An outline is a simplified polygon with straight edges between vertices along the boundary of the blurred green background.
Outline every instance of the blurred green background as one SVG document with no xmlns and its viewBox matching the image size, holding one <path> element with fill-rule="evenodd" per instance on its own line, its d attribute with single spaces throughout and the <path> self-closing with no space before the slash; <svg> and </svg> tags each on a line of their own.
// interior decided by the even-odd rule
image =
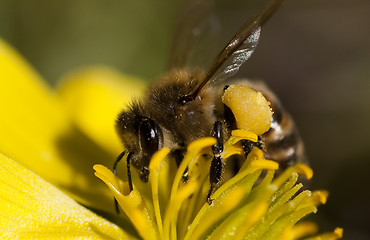
<svg viewBox="0 0 370 240">
<path fill-rule="evenodd" d="M 369 189 L 370 185 L 370 127 L 370 11 L 370 0 L 289 0 L 263 29 L 260 43 L 254 54 L 238 74 L 239 77 L 246 77 L 265 80 L 277 94 L 287 109 L 294 117 L 306 144 L 307 154 L 315 173 L 311 189 L 327 189 L 331 192 L 327 205 L 321 206 L 316 217 L 324 230 L 330 230 L 337 226 L 344 227 L 345 239 L 370 239 L 370 231 L 368 220 L 370 213 Z M 74 69 L 88 65 L 103 64 L 113 67 L 127 74 L 139 76 L 150 81 L 165 70 L 176 19 L 186 1 L 114 0 L 101 1 L 95 0 L 0 0 L 0 35 L 22 53 L 53 87 L 62 75 Z M 221 23 L 221 36 L 216 39 L 219 51 L 240 25 L 266 1 L 248 0 L 216 0 L 216 11 Z"/>
</svg>

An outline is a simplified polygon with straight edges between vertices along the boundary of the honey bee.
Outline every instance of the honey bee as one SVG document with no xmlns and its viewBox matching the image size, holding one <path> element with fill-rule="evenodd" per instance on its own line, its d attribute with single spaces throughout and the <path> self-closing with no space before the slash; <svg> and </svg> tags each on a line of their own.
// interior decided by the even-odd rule
<svg viewBox="0 0 370 240">
<path fill-rule="evenodd" d="M 199 68 L 174 68 L 163 75 L 151 84 L 143 98 L 132 102 L 128 109 L 121 112 L 116 121 L 116 129 L 125 149 L 118 157 L 114 165 L 114 172 L 116 172 L 117 163 L 127 154 L 126 160 L 129 188 L 133 190 L 130 167 L 134 166 L 137 170 L 142 181 L 147 182 L 149 174 L 149 163 L 152 156 L 155 152 L 164 147 L 170 148 L 177 163 L 180 163 L 187 145 L 197 139 L 212 136 L 216 138 L 217 142 L 212 148 L 213 156 L 211 161 L 209 178 L 210 188 L 206 202 L 211 203 L 211 195 L 220 180 L 223 169 L 223 160 L 221 156 L 224 142 L 230 137 L 232 130 L 236 129 L 235 119 L 231 111 L 222 103 L 221 98 L 224 90 L 227 86 L 226 81 L 238 71 L 241 66 L 253 53 L 259 40 L 261 27 L 280 6 L 284 0 L 272 0 L 263 7 L 261 11 L 244 23 L 222 51 L 218 55 L 209 69 L 205 71 Z M 258 142 L 243 140 L 242 145 L 246 156 L 255 146 L 263 149 L 267 158 L 275 160 L 285 166 L 295 162 L 303 156 L 303 146 L 290 116 L 284 111 L 276 97 L 264 85 L 251 83 L 246 80 L 240 81 L 256 90 L 261 91 L 272 104 L 273 114 L 270 130 L 261 136 Z"/>
</svg>

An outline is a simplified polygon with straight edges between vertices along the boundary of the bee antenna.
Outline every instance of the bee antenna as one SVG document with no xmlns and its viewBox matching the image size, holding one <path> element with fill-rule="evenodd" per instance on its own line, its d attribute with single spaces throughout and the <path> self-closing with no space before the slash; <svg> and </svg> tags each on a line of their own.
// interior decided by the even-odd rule
<svg viewBox="0 0 370 240">
<path fill-rule="evenodd" d="M 118 164 L 124 156 L 125 155 L 125 151 L 123 151 L 123 152 L 119 154 L 119 155 L 114 163 L 113 168 L 113 172 L 116 176 L 117 175 L 117 171 L 115 170 L 117 170 L 117 166 Z"/>
<path fill-rule="evenodd" d="M 117 166 L 118 164 L 124 156 L 125 155 L 125 151 L 123 151 L 123 152 L 119 154 L 119 155 L 114 163 L 113 167 L 113 171 L 114 175 L 118 176 L 117 175 Z M 115 209 L 117 214 L 119 214 L 120 213 L 118 203 L 116 198 L 114 198 Z"/>
<path fill-rule="evenodd" d="M 127 157 L 126 162 L 127 166 L 128 180 L 130 192 L 133 190 L 133 186 L 132 181 L 130 167 L 130 161 L 132 152 L 130 152 Z M 116 176 L 117 174 L 117 166 L 120 161 L 121 161 L 124 156 L 126 152 L 124 151 L 120 154 L 119 155 L 114 163 L 113 168 L 113 172 Z M 118 203 L 116 198 L 114 198 L 115 208 L 115 209 L 118 215 L 119 213 L 119 208 Z"/>
</svg>

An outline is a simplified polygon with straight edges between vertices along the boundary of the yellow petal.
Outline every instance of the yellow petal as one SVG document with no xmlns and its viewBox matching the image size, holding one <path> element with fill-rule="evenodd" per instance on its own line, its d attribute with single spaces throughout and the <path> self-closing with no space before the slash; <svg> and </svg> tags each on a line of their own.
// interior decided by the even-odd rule
<svg viewBox="0 0 370 240">
<path fill-rule="evenodd" d="M 48 87 L 43 82 L 39 75 L 14 51 L 5 43 L 0 40 L 0 113 L 1 111 L 0 126 L 1 135 L 0 144 L 0 151 L 5 154 L 19 161 L 28 168 L 34 170 L 38 174 L 42 175 L 51 182 L 58 181 L 59 175 L 53 169 L 60 171 L 65 171 L 65 167 L 62 163 L 54 169 L 52 160 L 58 155 L 57 149 L 54 148 L 57 136 L 66 130 L 68 126 L 68 122 L 62 108 L 57 102 L 55 97 Z"/>
<path fill-rule="evenodd" d="M 16 160 L 24 166 L 67 193 L 85 204 L 96 208 L 114 211 L 112 204 L 111 196 L 105 186 L 93 174 L 92 167 L 96 162 L 110 163 L 113 156 L 106 153 L 73 126 L 67 111 L 53 91 L 22 57 L 4 42 L 0 40 L 0 130 L 1 134 L 0 143 L 0 152 Z"/>
<path fill-rule="evenodd" d="M 136 239 L 117 226 L 100 217 L 83 207 L 41 178 L 12 160 L 0 154 L 0 227 L 0 239 L 78 239 Z"/>
<path fill-rule="evenodd" d="M 118 155 L 122 150 L 122 145 L 119 140 L 114 128 L 115 124 L 115 120 L 119 112 L 126 108 L 132 97 L 139 97 L 144 87 L 143 81 L 133 77 L 125 76 L 113 70 L 106 67 L 91 67 L 74 72 L 66 76 L 61 82 L 58 91 L 62 100 L 70 112 L 72 117 L 76 124 L 82 131 L 99 145 L 111 152 Z"/>
<path fill-rule="evenodd" d="M 64 105 L 71 117 L 73 123 L 81 134 L 92 140 L 93 145 L 89 148 L 80 149 L 80 155 L 86 166 L 87 174 L 93 175 L 89 172 L 94 164 L 100 163 L 108 166 L 112 166 L 116 156 L 124 149 L 115 130 L 115 120 L 119 112 L 126 108 L 132 97 L 139 97 L 144 87 L 143 81 L 132 77 L 125 76 L 109 68 L 101 66 L 97 66 L 78 70 L 65 76 L 61 81 L 57 91 L 61 101 Z M 108 211 L 113 211 L 113 206 L 111 202 L 111 197 L 108 191 L 98 191 L 99 196 L 93 193 L 90 194 L 96 199 L 100 199 L 99 207 L 94 204 L 94 207 Z M 101 182 L 97 183 L 94 181 L 94 186 L 98 186 L 99 190 L 106 189 Z M 92 155 L 89 151 L 98 150 L 101 146 L 100 155 Z"/>
</svg>

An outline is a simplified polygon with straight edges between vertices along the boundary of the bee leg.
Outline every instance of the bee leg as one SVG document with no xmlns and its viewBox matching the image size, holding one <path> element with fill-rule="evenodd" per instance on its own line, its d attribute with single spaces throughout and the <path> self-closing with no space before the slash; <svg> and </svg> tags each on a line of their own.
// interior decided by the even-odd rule
<svg viewBox="0 0 370 240">
<path fill-rule="evenodd" d="M 207 196 L 207 203 L 210 204 L 212 203 L 211 194 L 213 193 L 214 189 L 220 180 L 223 166 L 221 154 L 223 151 L 223 142 L 222 129 L 222 125 L 221 121 L 216 121 L 212 130 L 211 135 L 212 137 L 216 138 L 217 142 L 216 144 L 212 146 L 212 151 L 214 155 L 214 156 L 211 163 L 210 170 L 210 175 L 209 179 L 210 183 L 210 189 Z"/>
<path fill-rule="evenodd" d="M 184 149 L 178 148 L 180 149 L 175 149 L 172 153 L 176 161 L 177 167 L 179 167 L 184 157 L 183 152 L 184 154 Z M 188 180 L 188 168 L 187 166 L 182 176 L 182 178 L 183 182 L 187 182 Z"/>
<path fill-rule="evenodd" d="M 243 139 L 242 141 L 241 139 L 241 143 L 244 153 L 245 157 L 249 156 L 248 155 L 252 150 L 255 145 L 255 142 L 248 140 Z"/>
<path fill-rule="evenodd" d="M 260 138 L 261 137 L 258 137 L 258 141 L 256 142 L 255 142 L 248 140 L 241 140 L 241 144 L 245 155 L 246 158 L 250 152 L 251 152 L 254 147 L 257 147 L 262 150 L 262 142 Z"/>
<path fill-rule="evenodd" d="M 258 136 L 258 141 L 257 141 L 255 146 L 261 150 L 263 150 L 263 142 L 260 136 Z"/>
</svg>

